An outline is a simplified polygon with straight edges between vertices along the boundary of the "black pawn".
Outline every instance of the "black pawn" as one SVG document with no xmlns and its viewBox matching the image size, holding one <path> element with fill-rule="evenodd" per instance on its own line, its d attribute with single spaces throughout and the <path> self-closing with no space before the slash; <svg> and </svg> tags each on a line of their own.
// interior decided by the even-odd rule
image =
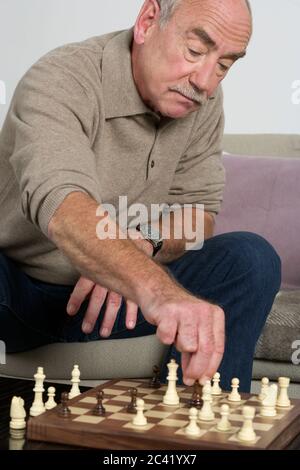
<svg viewBox="0 0 300 470">
<path fill-rule="evenodd" d="M 68 399 L 68 394 L 67 392 L 63 392 L 61 395 L 61 405 L 59 408 L 58 412 L 60 416 L 65 417 L 69 417 L 71 413 L 71 412 L 67 405 L 69 398 Z"/>
<path fill-rule="evenodd" d="M 96 397 L 97 401 L 97 405 L 96 406 L 93 410 L 93 414 L 98 416 L 102 416 L 105 415 L 106 411 L 103 405 L 104 393 L 103 391 L 98 391 Z"/>
<path fill-rule="evenodd" d="M 133 388 L 129 390 L 131 398 L 131 402 L 130 403 L 127 407 L 127 412 L 132 414 L 136 413 L 136 409 L 137 393 L 137 389 L 135 388 Z"/>
<path fill-rule="evenodd" d="M 161 387 L 161 384 L 159 378 L 160 373 L 160 369 L 158 366 L 154 366 L 153 369 L 153 376 L 149 383 L 149 387 L 152 388 L 157 389 Z"/>
<path fill-rule="evenodd" d="M 198 381 L 197 380 L 194 384 L 193 394 L 191 399 L 189 402 L 189 406 L 192 407 L 199 409 L 201 408 L 203 404 L 202 395 L 202 388 Z"/>
</svg>

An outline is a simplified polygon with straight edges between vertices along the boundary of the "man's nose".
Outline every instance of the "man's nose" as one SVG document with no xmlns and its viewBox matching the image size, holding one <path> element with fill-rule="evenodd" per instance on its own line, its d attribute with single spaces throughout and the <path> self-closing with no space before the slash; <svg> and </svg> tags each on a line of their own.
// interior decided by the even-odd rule
<svg viewBox="0 0 300 470">
<path fill-rule="evenodd" d="M 214 87 L 215 68 L 215 64 L 210 61 L 205 61 L 204 63 L 198 64 L 194 71 L 190 75 L 189 80 L 195 91 L 205 96 L 206 100 L 209 97 Z"/>
</svg>

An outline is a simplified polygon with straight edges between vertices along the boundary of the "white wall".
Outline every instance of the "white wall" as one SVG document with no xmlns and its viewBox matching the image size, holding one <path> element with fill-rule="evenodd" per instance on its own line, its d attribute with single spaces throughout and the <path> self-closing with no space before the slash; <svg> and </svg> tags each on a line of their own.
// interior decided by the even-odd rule
<svg viewBox="0 0 300 470">
<path fill-rule="evenodd" d="M 226 132 L 237 133 L 249 132 L 300 133 L 300 92 L 294 100 L 296 104 L 292 103 L 293 86 L 300 86 L 300 62 L 300 0 L 252 0 L 255 20 L 255 32 L 248 56 L 233 68 L 224 85 L 225 91 L 225 106 L 227 119 Z M 0 0 L 0 127 L 3 121 L 16 84 L 27 69 L 42 55 L 53 48 L 68 42 L 82 40 L 95 35 L 131 26 L 143 0 Z M 4 87 L 6 91 L 6 104 L 4 104 Z"/>
</svg>

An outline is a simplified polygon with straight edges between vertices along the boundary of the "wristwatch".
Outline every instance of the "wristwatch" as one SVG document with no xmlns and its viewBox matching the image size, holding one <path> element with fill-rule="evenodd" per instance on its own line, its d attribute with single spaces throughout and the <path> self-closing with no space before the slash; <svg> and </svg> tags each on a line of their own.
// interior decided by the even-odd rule
<svg viewBox="0 0 300 470">
<path fill-rule="evenodd" d="M 153 252 L 152 257 L 154 257 L 162 248 L 163 244 L 163 240 L 160 235 L 159 230 L 154 228 L 149 224 L 145 224 L 145 225 L 138 224 L 136 228 L 136 230 L 140 232 L 143 236 L 145 240 L 149 241 L 153 247 Z"/>
</svg>

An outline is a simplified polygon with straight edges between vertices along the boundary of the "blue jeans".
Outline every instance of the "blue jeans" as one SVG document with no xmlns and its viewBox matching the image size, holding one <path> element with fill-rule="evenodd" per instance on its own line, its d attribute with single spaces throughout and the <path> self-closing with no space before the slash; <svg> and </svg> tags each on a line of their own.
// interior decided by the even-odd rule
<svg viewBox="0 0 300 470">
<path fill-rule="evenodd" d="M 181 258 L 168 264 L 168 269 L 178 282 L 193 294 L 219 305 L 224 309 L 226 321 L 226 343 L 224 356 L 219 369 L 222 378 L 221 384 L 224 389 L 230 389 L 231 377 L 238 377 L 240 381 L 240 390 L 247 393 L 250 388 L 254 349 L 281 283 L 281 264 L 278 256 L 270 244 L 260 236 L 246 232 L 237 232 L 217 236 L 206 241 L 201 250 L 188 252 Z M 127 330 L 125 326 L 125 304 L 123 300 L 110 338 L 102 339 L 98 334 L 105 305 L 102 310 L 94 330 L 91 334 L 84 334 L 81 330 L 82 320 L 87 307 L 87 301 L 83 304 L 78 314 L 73 318 L 66 315 L 66 306 L 73 287 L 45 283 L 30 277 L 20 270 L 12 260 L 0 253 L 0 339 L 6 343 L 7 353 L 21 352 L 54 342 L 80 342 L 127 338 L 155 334 L 156 328 L 145 320 L 140 309 L 138 313 L 137 327 L 133 330 Z M 180 355 L 173 345 L 167 349 L 167 353 L 162 366 L 162 380 L 166 379 L 166 365 L 173 356 L 180 364 Z M 179 367 L 179 382 L 183 379 Z"/>
</svg>

